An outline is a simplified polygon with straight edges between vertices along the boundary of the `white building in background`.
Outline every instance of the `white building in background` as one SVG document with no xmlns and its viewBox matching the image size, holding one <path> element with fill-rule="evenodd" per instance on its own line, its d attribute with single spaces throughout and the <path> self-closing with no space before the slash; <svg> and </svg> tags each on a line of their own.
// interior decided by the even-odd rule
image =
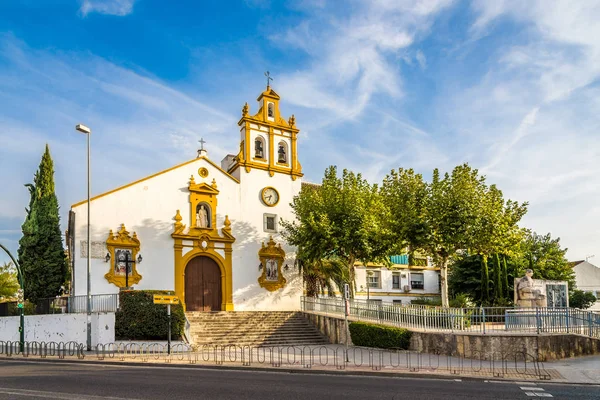
<svg viewBox="0 0 600 400">
<path fill-rule="evenodd" d="M 580 261 L 572 262 L 573 269 L 575 273 L 576 287 L 580 290 L 593 293 L 598 300 L 589 310 L 600 311 L 600 268 L 587 261 Z"/>
<path fill-rule="evenodd" d="M 303 290 L 301 278 L 295 269 L 295 249 L 285 243 L 280 234 L 279 220 L 294 218 L 290 204 L 301 189 L 302 171 L 297 152 L 297 136 L 299 132 L 293 115 L 287 119 L 280 115 L 278 94 L 268 86 L 258 98 L 259 110 L 252 115 L 246 102 L 239 121 L 239 153 L 225 156 L 220 162 L 214 162 L 202 145 L 196 158 L 126 185 L 91 198 L 91 294 L 115 294 L 124 288 L 174 291 L 188 311 L 277 310 L 298 310 Z M 81 201 L 71 207 L 67 237 L 73 273 L 73 291 L 75 295 L 85 295 L 87 291 L 87 201 Z M 128 168 L 125 163 L 117 168 Z"/>
<path fill-rule="evenodd" d="M 358 264 L 355 268 L 355 280 L 357 291 L 355 295 L 355 299 L 386 302 L 407 305 L 413 300 L 440 298 L 440 270 L 431 263 L 430 259 L 418 259 L 422 265 L 408 265 L 408 255 L 391 256 L 392 266 L 384 267 L 368 264 L 367 267 Z"/>
</svg>

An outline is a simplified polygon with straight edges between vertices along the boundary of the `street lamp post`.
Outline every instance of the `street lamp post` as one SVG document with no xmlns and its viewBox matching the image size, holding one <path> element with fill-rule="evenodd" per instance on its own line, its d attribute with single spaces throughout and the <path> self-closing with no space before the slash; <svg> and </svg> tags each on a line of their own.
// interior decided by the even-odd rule
<svg viewBox="0 0 600 400">
<path fill-rule="evenodd" d="M 367 288 L 367 300 L 368 302 L 370 298 L 369 291 L 370 286 L 369 277 L 370 277 L 374 274 L 373 273 L 372 271 L 367 271 L 367 280 L 366 284 Z"/>
<path fill-rule="evenodd" d="M 87 350 L 91 352 L 91 280 L 90 273 L 91 253 L 90 230 L 90 187 L 91 183 L 90 162 L 90 143 L 91 129 L 83 124 L 76 125 L 76 130 L 86 135 L 87 137 L 87 305 L 86 309 L 87 313 Z"/>
<path fill-rule="evenodd" d="M 20 335 L 20 351 L 23 355 L 24 347 L 24 334 L 25 336 L 24 327 L 24 290 L 24 279 L 22 270 L 19 264 L 6 247 L 0 244 L 0 248 L 4 250 L 8 254 L 11 259 L 17 270 L 19 283 L 20 286 L 18 299 L 18 307 L 20 310 L 20 325 L 19 329 Z"/>
</svg>

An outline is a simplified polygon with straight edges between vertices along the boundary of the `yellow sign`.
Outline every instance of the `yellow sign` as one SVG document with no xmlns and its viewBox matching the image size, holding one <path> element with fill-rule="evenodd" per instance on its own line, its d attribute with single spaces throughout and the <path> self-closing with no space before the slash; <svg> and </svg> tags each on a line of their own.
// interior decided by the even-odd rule
<svg viewBox="0 0 600 400">
<path fill-rule="evenodd" d="M 171 295 L 153 295 L 153 300 L 154 304 L 179 304 L 179 300 L 177 296 Z"/>
</svg>

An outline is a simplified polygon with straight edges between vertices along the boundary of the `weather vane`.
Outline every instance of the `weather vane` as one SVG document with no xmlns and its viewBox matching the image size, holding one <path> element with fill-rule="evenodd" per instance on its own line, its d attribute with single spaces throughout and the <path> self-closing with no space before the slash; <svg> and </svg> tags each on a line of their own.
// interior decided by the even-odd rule
<svg viewBox="0 0 600 400">
<path fill-rule="evenodd" d="M 267 87 L 271 86 L 270 85 L 270 81 L 271 81 L 274 79 L 270 77 L 270 73 L 271 72 L 267 71 L 263 74 L 267 77 Z"/>
</svg>

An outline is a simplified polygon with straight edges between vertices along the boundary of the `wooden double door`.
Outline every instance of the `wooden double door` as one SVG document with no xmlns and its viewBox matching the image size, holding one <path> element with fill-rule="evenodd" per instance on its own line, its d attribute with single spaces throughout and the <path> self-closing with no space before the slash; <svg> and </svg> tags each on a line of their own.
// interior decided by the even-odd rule
<svg viewBox="0 0 600 400">
<path fill-rule="evenodd" d="M 221 270 L 214 260 L 205 256 L 199 256 L 190 260 L 185 269 L 185 302 L 187 311 L 202 311 L 206 312 L 215 311 L 221 311 L 222 296 L 221 285 Z"/>
</svg>

